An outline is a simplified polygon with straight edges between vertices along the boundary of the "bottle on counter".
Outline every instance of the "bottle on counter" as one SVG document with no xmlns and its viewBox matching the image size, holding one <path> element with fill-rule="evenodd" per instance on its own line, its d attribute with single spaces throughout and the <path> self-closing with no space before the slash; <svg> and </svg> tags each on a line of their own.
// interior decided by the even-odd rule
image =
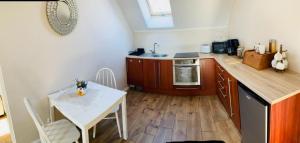
<svg viewBox="0 0 300 143">
<path fill-rule="evenodd" d="M 271 39 L 269 42 L 269 52 L 272 53 L 276 53 L 277 51 L 277 43 L 275 39 Z"/>
</svg>

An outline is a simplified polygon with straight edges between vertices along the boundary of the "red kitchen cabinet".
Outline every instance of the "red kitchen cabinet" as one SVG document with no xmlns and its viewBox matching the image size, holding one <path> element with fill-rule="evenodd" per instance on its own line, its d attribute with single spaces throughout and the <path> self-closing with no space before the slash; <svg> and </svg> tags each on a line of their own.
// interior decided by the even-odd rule
<svg viewBox="0 0 300 143">
<path fill-rule="evenodd" d="M 128 58 L 126 59 L 127 67 L 127 82 L 129 85 L 142 86 L 143 86 L 143 60 L 141 59 L 132 58 Z"/>
<path fill-rule="evenodd" d="M 242 129 L 241 128 L 240 115 L 239 101 L 238 88 L 238 81 L 232 76 L 228 73 L 228 88 L 229 106 L 230 110 L 229 115 L 238 130 Z"/>
<path fill-rule="evenodd" d="M 217 63 L 216 66 L 216 78 L 217 90 L 217 94 L 220 100 L 224 106 L 229 116 L 232 120 L 238 130 L 240 130 L 241 126 L 240 119 L 239 98 L 238 91 L 238 83 L 236 79 L 225 70 L 222 66 Z"/>
<path fill-rule="evenodd" d="M 144 89 L 146 90 L 150 90 L 157 89 L 158 87 L 158 73 L 157 69 L 158 71 L 157 61 L 155 60 L 148 59 L 144 59 L 143 68 L 144 72 L 145 71 L 143 75 L 144 81 Z"/>
<path fill-rule="evenodd" d="M 201 64 L 201 74 L 200 72 L 201 78 L 201 94 L 206 95 L 216 95 L 216 88 L 215 67 L 215 60 L 210 58 L 206 59 L 202 59 L 200 60 Z"/>
<path fill-rule="evenodd" d="M 173 68 L 172 64 L 173 64 L 171 60 L 159 60 L 161 61 L 157 61 L 158 70 L 157 68 L 158 74 L 157 72 L 158 78 L 158 82 L 159 90 L 163 90 L 164 91 L 168 90 L 172 90 L 173 86 Z"/>
<path fill-rule="evenodd" d="M 144 62 L 143 66 L 144 74 L 144 89 L 147 91 L 151 91 L 164 92 L 172 89 L 173 87 L 172 65 L 172 61 L 170 60 L 159 60 L 145 59 Z"/>
</svg>

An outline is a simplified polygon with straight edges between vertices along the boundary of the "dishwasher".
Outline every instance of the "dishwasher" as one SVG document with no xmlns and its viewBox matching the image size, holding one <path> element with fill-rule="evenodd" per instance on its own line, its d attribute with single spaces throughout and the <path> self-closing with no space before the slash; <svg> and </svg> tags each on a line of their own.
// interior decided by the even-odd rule
<svg viewBox="0 0 300 143">
<path fill-rule="evenodd" d="M 242 143 L 267 143 L 268 141 L 268 103 L 261 98 L 247 87 L 241 83 L 239 81 L 238 85 L 239 97 L 240 106 L 241 126 Z"/>
</svg>

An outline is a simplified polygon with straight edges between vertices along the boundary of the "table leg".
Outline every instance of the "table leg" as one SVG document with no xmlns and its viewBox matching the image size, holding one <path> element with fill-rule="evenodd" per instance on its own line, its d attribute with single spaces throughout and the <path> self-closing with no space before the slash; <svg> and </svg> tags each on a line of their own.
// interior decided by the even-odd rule
<svg viewBox="0 0 300 143">
<path fill-rule="evenodd" d="M 54 106 L 52 105 L 50 105 L 50 121 L 53 122 L 54 122 Z"/>
<path fill-rule="evenodd" d="M 122 118 L 123 132 L 123 136 L 126 141 L 128 137 L 127 126 L 127 117 L 126 102 L 126 96 L 123 97 L 122 106 Z"/>
<path fill-rule="evenodd" d="M 82 129 L 82 143 L 89 143 L 89 140 L 88 129 Z"/>
</svg>

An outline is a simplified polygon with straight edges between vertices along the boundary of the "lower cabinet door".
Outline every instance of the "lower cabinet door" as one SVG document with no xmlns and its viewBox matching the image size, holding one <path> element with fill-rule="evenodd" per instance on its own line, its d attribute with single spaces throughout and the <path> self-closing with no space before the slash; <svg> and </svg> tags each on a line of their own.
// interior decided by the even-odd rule
<svg viewBox="0 0 300 143">
<path fill-rule="evenodd" d="M 208 95 L 215 95 L 216 93 L 216 84 L 215 79 L 216 81 L 215 74 L 215 60 L 213 59 L 201 59 L 201 69 L 200 67 L 201 73 L 200 72 L 201 78 L 201 89 L 203 94 Z"/>
<path fill-rule="evenodd" d="M 139 86 L 143 86 L 143 60 L 141 59 L 132 58 L 128 58 L 126 59 L 127 65 L 127 83 L 131 85 Z"/>
<path fill-rule="evenodd" d="M 173 67 L 172 63 L 173 64 L 171 60 L 161 60 L 157 62 L 157 69 L 158 73 L 157 74 L 158 78 L 158 82 L 159 90 L 164 91 L 168 91 L 172 90 L 173 86 Z"/>
<path fill-rule="evenodd" d="M 143 60 L 141 59 L 139 59 L 135 62 L 137 62 L 136 65 L 137 65 L 135 70 L 137 70 L 135 78 L 136 85 L 141 86 L 143 86 L 144 82 L 143 83 L 144 79 L 143 76 L 144 78 L 143 71 Z"/>
<path fill-rule="evenodd" d="M 158 88 L 158 75 L 157 60 L 145 59 L 143 63 L 143 67 L 144 75 L 143 73 L 144 77 L 143 75 L 144 81 L 144 88 L 145 90 L 149 90 Z"/>
<path fill-rule="evenodd" d="M 230 75 L 228 76 L 229 82 L 229 91 L 230 103 L 229 101 L 230 107 L 230 114 L 229 112 L 230 117 L 238 130 L 240 130 L 241 129 L 240 114 L 239 98 L 238 91 L 238 83 L 236 79 Z"/>
</svg>

